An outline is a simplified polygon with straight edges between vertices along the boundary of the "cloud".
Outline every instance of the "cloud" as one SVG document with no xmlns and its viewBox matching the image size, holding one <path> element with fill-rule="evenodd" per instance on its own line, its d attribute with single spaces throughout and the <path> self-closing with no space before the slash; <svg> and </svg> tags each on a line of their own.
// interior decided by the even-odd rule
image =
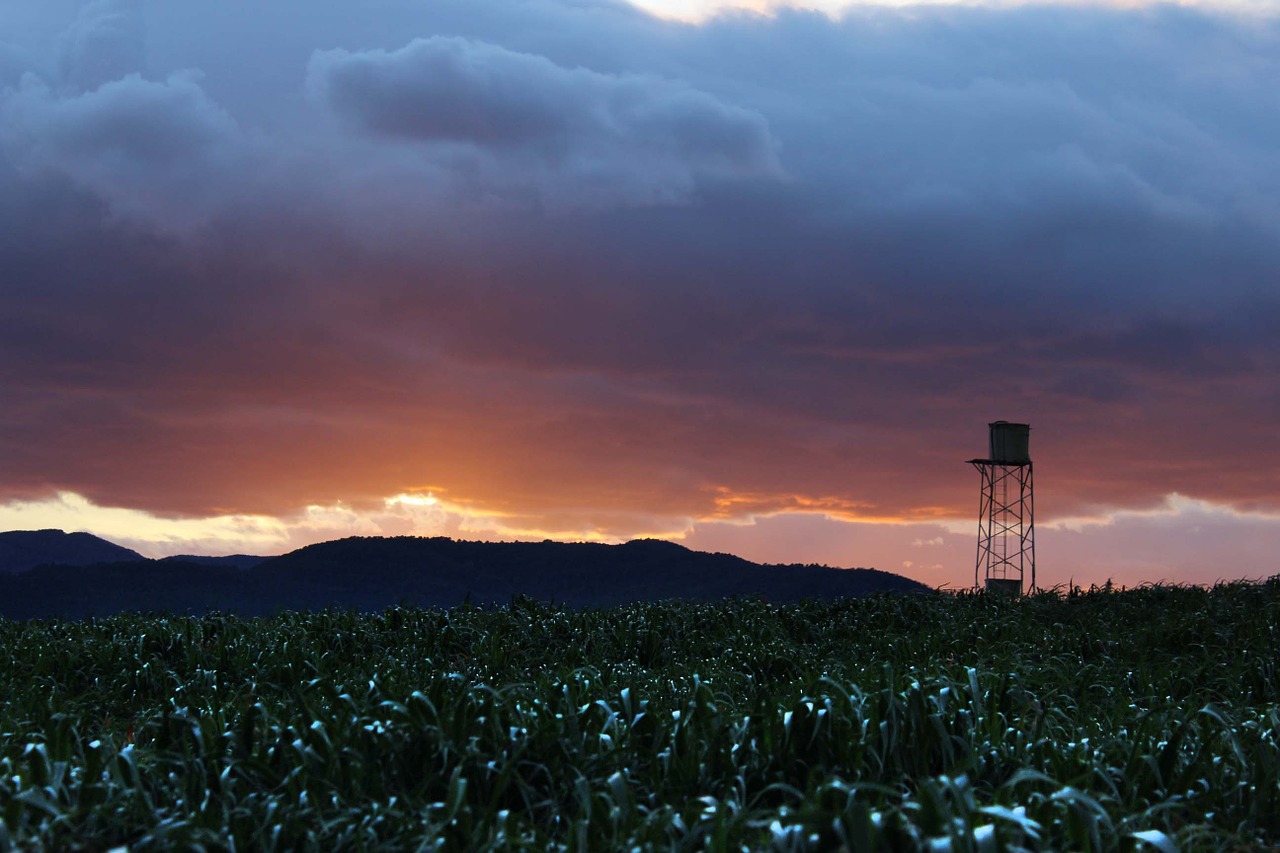
<svg viewBox="0 0 1280 853">
<path fill-rule="evenodd" d="M 339 503 L 301 507 L 279 516 L 233 515 L 174 518 L 128 509 L 99 506 L 77 494 L 65 492 L 39 500 L 0 502 L 0 529 L 85 529 L 153 557 L 197 553 L 278 554 L 318 541 L 356 535 L 445 535 L 465 539 L 538 541 L 550 535 L 564 540 L 621 542 L 624 537 L 602 536 L 591 526 L 556 531 L 521 528 L 522 519 L 484 511 L 439 497 L 429 491 L 399 494 L 361 506 Z M 1280 520 L 1273 514 L 1239 513 L 1222 506 L 1175 495 L 1149 510 L 1115 512 L 1090 518 L 1068 519 L 1039 528 L 1037 579 L 1041 588 L 1112 583 L 1133 586 L 1146 582 L 1213 584 L 1221 579 L 1270 577 L 1276 573 L 1274 555 L 1280 546 Z M 843 567 L 874 567 L 898 572 L 933 586 L 961 589 L 972 584 L 976 533 L 969 524 L 874 524 L 851 522 L 815 511 L 750 516 L 731 520 L 665 520 L 669 526 L 637 531 L 676 540 L 698 550 L 730 552 L 764 563 L 815 563 Z"/>
<path fill-rule="evenodd" d="M 31 60 L 28 54 L 19 47 L 0 41 L 0 87 L 12 86 L 17 83 L 23 73 L 29 65 Z"/>
<path fill-rule="evenodd" d="M 354 52 L 340 49 L 315 53 L 309 65 L 308 84 L 314 96 L 347 123 L 370 134 L 434 146 L 427 156 L 457 159 L 456 145 L 480 156 L 463 162 L 486 172 L 486 180 L 501 180 L 494 172 L 507 168 L 501 179 L 511 183 L 534 178 L 542 191 L 563 203 L 622 201 L 656 203 L 688 200 L 699 177 L 777 177 L 780 169 L 766 121 L 759 113 L 732 106 L 686 84 L 643 74 L 604 74 L 581 67 L 563 68 L 544 57 L 459 38 L 434 37 L 414 40 L 401 49 Z"/>
<path fill-rule="evenodd" d="M 37 501 L 19 501 L 0 504 L 0 526 L 4 529 L 63 529 L 69 532 L 83 531 L 104 537 L 153 558 L 178 554 L 256 553 L 278 547 L 284 539 L 282 524 L 274 519 L 246 516 L 228 516 L 192 519 L 165 519 L 140 510 L 98 506 L 74 493 L 62 492 Z"/>
<path fill-rule="evenodd" d="M 1261 579 L 1277 574 L 1274 555 L 1280 546 L 1280 518 L 1273 514 L 1237 512 L 1223 506 L 1174 495 L 1145 511 L 1115 511 L 1090 518 L 1037 525 L 1037 583 L 1041 588 L 1112 583 L 1131 586 L 1152 582 L 1208 584 L 1238 578 Z M 814 513 L 757 516 L 742 524 L 700 520 L 683 539 L 683 543 L 696 549 L 731 551 L 761 562 L 816 562 L 830 565 L 876 567 L 905 574 L 930 585 L 963 588 L 973 585 L 977 529 L 967 524 L 863 524 Z"/>
<path fill-rule="evenodd" d="M 273 556 L 317 542 L 353 536 L 438 536 L 495 541 L 536 541 L 550 537 L 571 541 L 622 542 L 622 538 L 605 535 L 590 525 L 579 529 L 545 530 L 520 525 L 533 519 L 476 509 L 419 492 L 401 494 L 355 506 L 341 502 L 308 505 L 280 515 L 238 514 L 174 517 L 121 507 L 101 506 L 74 492 L 62 492 L 36 500 L 16 500 L 0 503 L 0 529 L 57 529 L 90 532 L 154 558 L 184 554 L 213 555 L 236 553 Z M 676 528 L 644 531 L 649 536 L 680 537 L 688 524 Z"/>
<path fill-rule="evenodd" d="M 1280 20 L 1187 8 L 852 8 L 839 17 L 794 10 L 713 18 L 697 26 L 657 20 L 621 3 L 333 2 L 321 16 L 301 4 L 225 2 L 143 6 L 104 6 L 32 5 L 0 53 L 0 381 L 0 492 L 16 500 L 72 491 L 98 504 L 196 516 L 290 516 L 304 506 L 363 508 L 429 483 L 493 528 L 617 537 L 784 511 L 927 525 L 972 513 L 974 480 L 962 461 L 981 453 L 989 419 L 1029 420 L 1046 520 L 1106 507 L 1154 507 L 1174 492 L 1244 510 L 1277 506 L 1274 378 L 1280 370 L 1280 99 Z M 83 76 L 60 63 L 82 42 Z M 925 528 L 898 544 L 940 536 Z"/>
<path fill-rule="evenodd" d="M 634 4 L 662 17 L 691 22 L 705 22 L 717 16 L 740 15 L 746 12 L 768 15 L 775 15 L 798 9 L 821 11 L 833 18 L 838 18 L 868 4 L 844 0 L 719 0 L 633 0 Z M 1263 15 L 1275 11 L 1274 0 L 1190 0 L 1179 5 L 1243 12 L 1252 12 Z M 900 8 L 925 5 L 958 5 L 954 0 L 891 0 L 874 5 Z M 1027 5 L 1051 5 L 1031 0 L 998 0 L 980 5 L 998 8 L 1008 8 Z M 1135 3 L 1114 4 L 1108 3 L 1099 5 L 1122 5 L 1126 7 L 1164 5 L 1158 0 L 1143 0 Z"/>
<path fill-rule="evenodd" d="M 142 14 L 140 0 L 91 0 L 82 5 L 75 20 L 59 37 L 59 69 L 64 83 L 79 90 L 92 90 L 103 84 L 142 70 L 145 51 Z"/>
<path fill-rule="evenodd" d="M 1042 538 L 1054 550 L 1071 558 L 1057 562 L 1050 583 L 1102 584 L 1111 579 L 1118 585 L 1160 581 L 1208 584 L 1237 578 L 1264 579 L 1278 573 L 1275 555 L 1280 544 L 1280 517 L 1272 513 L 1240 512 L 1218 505 L 1173 494 L 1149 510 L 1116 512 L 1094 519 L 1068 520 L 1048 528 Z"/>
<path fill-rule="evenodd" d="M 143 217 L 163 228 L 177 222 L 195 222 L 207 215 L 218 186 L 243 159 L 240 132 L 234 119 L 209 99 L 200 87 L 198 73 L 175 74 L 162 82 L 146 80 L 134 73 L 105 83 L 89 92 L 61 96 L 33 75 L 26 75 L 19 87 L 0 95 L 1 145 L 16 169 L 31 174 L 54 171 L 101 197 L 117 214 Z"/>
</svg>

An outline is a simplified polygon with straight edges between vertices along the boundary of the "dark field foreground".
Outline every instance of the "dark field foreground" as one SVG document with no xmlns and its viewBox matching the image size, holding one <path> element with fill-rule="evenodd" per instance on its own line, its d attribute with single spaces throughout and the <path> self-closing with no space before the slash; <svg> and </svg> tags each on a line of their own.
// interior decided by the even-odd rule
<svg viewBox="0 0 1280 853">
<path fill-rule="evenodd" d="M 973 595 L 884 597 L 822 605 L 652 603 L 584 613 L 520 601 L 503 610 L 395 610 L 369 617 L 327 613 L 261 619 L 120 617 L 91 622 L 0 623 L 0 849 L 164 850 L 637 849 L 779 850 L 1256 849 L 1280 839 L 1280 577 L 1264 583 L 1040 596 L 1020 601 Z"/>
</svg>

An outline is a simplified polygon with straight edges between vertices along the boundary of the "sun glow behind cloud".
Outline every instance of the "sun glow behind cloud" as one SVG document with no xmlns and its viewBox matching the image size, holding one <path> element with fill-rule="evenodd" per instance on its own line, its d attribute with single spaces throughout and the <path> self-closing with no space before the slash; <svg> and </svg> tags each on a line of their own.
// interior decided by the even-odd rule
<svg viewBox="0 0 1280 853">
<path fill-rule="evenodd" d="M 309 505 L 281 517 L 263 514 L 231 514 L 200 517 L 167 517 L 136 509 L 99 506 L 77 493 L 64 491 L 43 500 L 19 500 L 0 505 L 0 529 L 58 529 L 93 533 L 153 558 L 184 554 L 218 555 L 236 553 L 275 555 L 317 542 L 350 536 L 446 535 L 458 538 L 494 540 L 534 540 L 589 541 L 615 543 L 634 538 L 680 538 L 687 530 L 687 524 L 670 530 L 650 530 L 637 527 L 630 535 L 619 535 L 599 529 L 543 529 L 532 518 L 443 499 L 430 492 L 401 493 L 369 505 L 357 506 L 342 502 Z"/>
<path fill-rule="evenodd" d="M 43 500 L 15 501 L 0 505 L 0 529 L 9 530 L 57 528 L 70 532 L 89 532 L 138 551 L 148 557 L 159 557 L 182 553 L 205 553 L 212 554 L 273 552 L 289 538 L 288 525 L 282 520 L 260 515 L 228 515 L 199 518 L 165 518 L 142 510 L 98 506 L 79 494 L 64 491 Z"/>
<path fill-rule="evenodd" d="M 139 510 L 98 506 L 76 493 L 64 492 L 44 500 L 14 501 L 0 506 L 0 529 L 55 528 L 93 533 L 154 558 L 179 554 L 278 554 L 320 541 L 351 536 L 437 535 L 499 541 L 587 541 L 615 543 L 637 538 L 664 538 L 700 550 L 729 552 L 760 563 L 808 563 L 886 569 L 938 587 L 962 588 L 973 582 L 974 527 L 971 519 L 883 521 L 801 508 L 735 515 L 719 512 L 706 518 L 672 519 L 671 530 L 652 530 L 639 527 L 624 533 L 599 529 L 543 530 L 518 515 L 441 498 L 432 491 L 412 491 L 361 508 L 342 503 L 308 506 L 283 516 L 240 514 L 199 518 L 163 517 Z M 1037 526 L 1040 586 L 1113 582 L 1131 585 L 1158 580 L 1209 584 L 1224 578 L 1270 576 L 1280 569 L 1273 555 L 1280 552 L 1280 515 L 1246 512 L 1173 494 L 1159 506 L 1144 510 L 1099 510 L 1097 515 L 1046 521 Z"/>
<path fill-rule="evenodd" d="M 465 538 L 621 539 L 650 534 L 763 560 L 877 566 L 962 585 L 972 582 L 974 486 L 962 461 L 976 455 L 986 419 L 1031 421 L 1044 490 L 1041 555 L 1048 579 L 1124 571 L 1128 579 L 1266 573 L 1277 522 L 1216 508 L 1280 507 L 1274 378 L 1280 368 L 1280 307 L 1263 284 L 1280 276 L 1280 165 L 1274 143 L 1280 115 L 1280 21 L 1144 3 L 833 4 L 738 3 L 744 13 L 705 18 L 725 3 L 648 4 L 699 26 L 657 19 L 624 4 L 450 0 L 420 4 L 335 1 L 318 17 L 296 2 L 150 4 L 64 1 L 23 6 L 42 26 L 7 28 L 0 44 L 0 501 L 67 494 L 6 509 L 5 526 L 88 529 L 154 553 L 287 550 L 310 541 L 354 534 L 437 533 Z M 1216 502 L 1118 514 L 1094 505 L 1143 509 L 1175 493 Z"/>
</svg>

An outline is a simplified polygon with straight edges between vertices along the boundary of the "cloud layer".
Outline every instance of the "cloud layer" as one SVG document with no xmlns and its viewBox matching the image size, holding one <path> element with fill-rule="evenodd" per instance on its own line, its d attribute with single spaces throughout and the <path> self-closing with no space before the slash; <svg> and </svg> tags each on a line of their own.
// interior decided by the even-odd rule
<svg viewBox="0 0 1280 853">
<path fill-rule="evenodd" d="M 1172 492 L 1250 511 L 1280 506 L 1276 378 L 1280 369 L 1280 15 L 1168 7 L 858 8 L 836 18 L 797 10 L 679 25 L 617 3 L 333 2 L 318 16 L 303 4 L 193 3 L 172 7 L 98 0 L 28 7 L 0 41 L 0 288 L 0 502 L 74 491 L 98 503 L 179 515 L 291 514 L 308 505 L 382 506 L 386 497 L 419 487 L 520 519 L 520 529 L 625 535 L 787 510 L 924 522 L 970 515 L 975 484 L 963 461 L 982 452 L 990 419 L 1029 420 L 1047 517 L 1160 506 Z"/>
<path fill-rule="evenodd" d="M 341 49 L 315 53 L 309 65 L 308 85 L 314 97 L 349 126 L 372 135 L 419 145 L 413 152 L 456 172 L 465 171 L 482 178 L 481 191 L 536 190 L 537 197 L 573 206 L 686 201 L 699 174 L 727 177 L 774 176 L 779 171 L 766 121 L 760 114 L 732 106 L 679 82 L 638 74 L 602 74 L 582 67 L 564 68 L 539 55 L 515 52 L 486 43 L 439 36 L 415 39 L 400 50 L 352 52 Z"/>
</svg>

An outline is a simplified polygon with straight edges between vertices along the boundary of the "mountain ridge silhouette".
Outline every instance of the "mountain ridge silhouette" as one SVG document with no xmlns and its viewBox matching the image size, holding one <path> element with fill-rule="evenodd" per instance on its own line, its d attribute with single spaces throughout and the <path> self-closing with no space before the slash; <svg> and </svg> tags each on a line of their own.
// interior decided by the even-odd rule
<svg viewBox="0 0 1280 853">
<path fill-rule="evenodd" d="M 0 574 L 11 574 L 25 571 L 46 564 L 69 565 L 91 565 L 97 563 L 146 559 L 137 552 L 86 532 L 67 533 L 61 530 L 51 529 L 0 531 Z"/>
<path fill-rule="evenodd" d="M 841 569 L 809 564 L 774 565 L 754 563 L 733 555 L 696 551 L 662 540 L 636 540 L 623 544 L 540 542 L 478 542 L 437 537 L 351 537 L 309 545 L 245 568 L 235 561 L 216 558 L 111 561 L 90 565 L 45 565 L 0 578 L 0 616 L 11 618 L 94 617 L 129 611 L 191 613 L 221 611 L 257 617 L 284 610 L 344 609 L 374 612 L 398 605 L 448 607 L 468 601 L 481 605 L 502 605 L 520 595 L 573 607 L 599 607 L 666 599 L 715 601 L 730 597 L 758 596 L 773 602 L 856 597 L 882 592 L 932 592 L 929 587 L 896 574 L 873 569 Z"/>
</svg>

